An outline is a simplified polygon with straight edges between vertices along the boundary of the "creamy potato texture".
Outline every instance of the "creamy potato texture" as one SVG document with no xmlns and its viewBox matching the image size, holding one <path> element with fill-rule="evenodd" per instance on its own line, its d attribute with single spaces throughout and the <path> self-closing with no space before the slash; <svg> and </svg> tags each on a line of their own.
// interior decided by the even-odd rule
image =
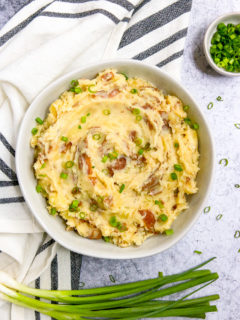
<svg viewBox="0 0 240 320">
<path fill-rule="evenodd" d="M 146 238 L 155 234 L 164 233 L 171 228 L 172 223 L 183 210 L 187 208 L 186 194 L 197 193 L 196 178 L 198 170 L 198 140 L 196 130 L 199 126 L 191 122 L 184 110 L 182 102 L 175 96 L 165 95 L 150 83 L 140 78 L 130 78 L 114 69 L 108 69 L 100 73 L 93 79 L 80 79 L 71 82 L 72 87 L 61 95 L 50 107 L 49 113 L 43 123 L 37 125 L 37 133 L 32 137 L 31 145 L 35 150 L 34 172 L 38 181 L 37 190 L 47 199 L 47 207 L 50 214 L 59 215 L 65 220 L 68 230 L 76 230 L 81 236 L 93 239 L 102 238 L 119 246 L 141 245 Z"/>
</svg>

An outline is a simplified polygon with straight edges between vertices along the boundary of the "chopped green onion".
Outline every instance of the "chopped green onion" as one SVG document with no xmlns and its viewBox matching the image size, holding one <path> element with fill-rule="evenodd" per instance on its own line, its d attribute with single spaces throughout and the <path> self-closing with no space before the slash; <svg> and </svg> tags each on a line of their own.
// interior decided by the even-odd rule
<svg viewBox="0 0 240 320">
<path fill-rule="evenodd" d="M 185 112 L 189 110 L 190 107 L 187 105 L 186 104 L 183 108 L 183 109 Z"/>
<path fill-rule="evenodd" d="M 109 223 L 112 227 L 116 227 L 117 225 L 117 220 L 115 216 L 112 216 L 109 221 Z"/>
<path fill-rule="evenodd" d="M 223 101 L 222 97 L 220 96 L 219 96 L 215 99 L 218 101 Z"/>
<path fill-rule="evenodd" d="M 139 149 L 138 152 L 139 155 L 141 155 L 145 152 L 144 151 L 143 149 Z"/>
<path fill-rule="evenodd" d="M 223 216 L 224 215 L 221 214 L 217 215 L 216 220 L 220 220 Z"/>
<path fill-rule="evenodd" d="M 142 120 L 142 116 L 141 115 L 137 115 L 136 117 L 136 121 L 141 121 Z"/>
<path fill-rule="evenodd" d="M 101 161 L 104 163 L 108 160 L 108 156 L 106 155 L 104 155 Z"/>
<path fill-rule="evenodd" d="M 159 218 L 162 222 L 166 222 L 168 220 L 168 216 L 164 214 L 161 214 L 159 217 Z"/>
<path fill-rule="evenodd" d="M 73 194 L 74 194 L 80 193 L 80 188 L 76 186 L 76 187 L 73 188 L 71 192 Z"/>
<path fill-rule="evenodd" d="M 138 92 L 138 90 L 134 88 L 129 91 L 133 94 L 137 94 Z"/>
<path fill-rule="evenodd" d="M 136 108 L 135 107 L 132 111 L 132 113 L 136 115 L 140 114 L 140 109 Z"/>
<path fill-rule="evenodd" d="M 179 148 L 179 143 L 177 142 L 175 142 L 174 145 L 175 148 Z"/>
<path fill-rule="evenodd" d="M 177 180 L 177 174 L 174 172 L 173 171 L 170 175 L 171 179 L 173 180 Z"/>
<path fill-rule="evenodd" d="M 124 73 L 122 72 L 118 73 L 124 76 L 126 80 L 128 80 L 128 76 Z"/>
<path fill-rule="evenodd" d="M 105 242 L 110 242 L 110 237 L 108 236 L 104 236 L 102 237 Z"/>
<path fill-rule="evenodd" d="M 116 282 L 115 278 L 111 275 L 109 275 L 110 281 L 114 283 Z"/>
<path fill-rule="evenodd" d="M 108 153 L 108 158 L 111 160 L 117 159 L 118 156 L 118 152 L 116 151 L 111 152 L 113 153 Z"/>
<path fill-rule="evenodd" d="M 87 113 L 87 117 L 91 116 L 90 115 L 90 113 Z"/>
<path fill-rule="evenodd" d="M 224 166 L 227 166 L 228 164 L 228 159 L 226 158 L 224 158 L 220 160 L 219 163 L 220 164 L 224 164 Z"/>
<path fill-rule="evenodd" d="M 119 193 L 122 193 L 125 188 L 125 184 L 123 184 L 120 186 Z"/>
<path fill-rule="evenodd" d="M 159 278 L 163 278 L 163 272 L 158 272 L 158 276 Z"/>
<path fill-rule="evenodd" d="M 194 130 L 198 130 L 199 128 L 199 124 L 198 123 L 194 123 L 192 126 L 192 127 Z"/>
<path fill-rule="evenodd" d="M 159 206 L 160 208 L 164 208 L 164 205 L 162 201 L 160 200 L 155 200 L 155 204 Z"/>
<path fill-rule="evenodd" d="M 95 93 L 98 92 L 91 89 L 91 88 L 95 87 L 95 84 L 91 84 L 93 85 L 88 86 L 88 91 L 91 93 Z"/>
<path fill-rule="evenodd" d="M 68 174 L 63 172 L 60 174 L 60 178 L 63 179 L 67 179 L 68 178 Z"/>
<path fill-rule="evenodd" d="M 184 122 L 190 126 L 192 123 L 190 118 L 184 118 Z"/>
<path fill-rule="evenodd" d="M 202 252 L 197 250 L 194 250 L 194 253 L 199 254 L 199 255 L 203 253 Z"/>
<path fill-rule="evenodd" d="M 71 84 L 71 86 L 75 87 L 79 85 L 79 84 L 78 80 L 72 80 L 70 84 Z"/>
<path fill-rule="evenodd" d="M 182 166 L 178 164 L 175 164 L 174 167 L 175 170 L 180 172 L 183 171 Z"/>
<path fill-rule="evenodd" d="M 140 138 L 136 138 L 134 141 L 137 146 L 140 146 L 142 143 L 142 139 Z"/>
<path fill-rule="evenodd" d="M 211 208 L 210 206 L 204 208 L 204 213 L 206 213 L 210 212 Z"/>
<path fill-rule="evenodd" d="M 106 167 L 105 169 L 102 169 L 102 171 L 105 175 L 109 175 L 109 171 Z"/>
<path fill-rule="evenodd" d="M 90 210 L 94 212 L 97 211 L 98 207 L 96 204 L 91 204 L 90 206 Z"/>
<path fill-rule="evenodd" d="M 240 249 L 238 249 L 238 253 L 240 253 Z"/>
<path fill-rule="evenodd" d="M 207 109 L 209 109 L 209 110 L 213 108 L 213 102 L 211 102 L 207 105 Z"/>
<path fill-rule="evenodd" d="M 240 238 L 240 231 L 238 230 L 236 231 L 235 232 L 234 237 L 236 238 Z"/>
<path fill-rule="evenodd" d="M 112 112 L 108 109 L 104 109 L 103 112 L 104 115 L 110 115 L 111 113 Z"/>
<path fill-rule="evenodd" d="M 36 187 L 36 191 L 39 193 L 43 192 L 43 190 L 42 186 L 38 184 Z"/>
<path fill-rule="evenodd" d="M 93 140 L 100 140 L 101 139 L 101 135 L 99 134 L 95 134 L 91 137 L 93 137 Z"/>
<path fill-rule="evenodd" d="M 65 164 L 65 168 L 72 168 L 74 166 L 74 162 L 72 161 L 67 161 Z"/>
<path fill-rule="evenodd" d="M 39 177 L 47 177 L 47 175 L 45 174 L 39 174 Z"/>
<path fill-rule="evenodd" d="M 64 136 L 62 136 L 61 139 L 61 141 L 67 142 L 68 140 L 68 138 Z"/>
<path fill-rule="evenodd" d="M 42 125 L 43 124 L 43 120 L 39 117 L 38 116 L 35 120 L 38 124 Z"/>
<path fill-rule="evenodd" d="M 240 123 L 235 123 L 234 126 L 238 129 L 240 129 Z"/>
<path fill-rule="evenodd" d="M 33 128 L 31 131 L 32 135 L 36 135 L 38 131 L 38 129 L 37 128 Z"/>
<path fill-rule="evenodd" d="M 50 211 L 51 216 L 52 215 L 56 215 L 57 210 L 55 209 L 57 208 L 52 207 Z"/>
<path fill-rule="evenodd" d="M 80 219 L 84 220 L 85 218 L 85 213 L 84 212 L 80 212 L 79 215 Z"/>
<path fill-rule="evenodd" d="M 78 129 L 82 129 L 82 126 L 80 125 L 78 125 Z"/>
<path fill-rule="evenodd" d="M 95 166 L 92 166 L 92 168 L 95 168 Z"/>
<path fill-rule="evenodd" d="M 236 187 L 234 188 L 240 188 L 240 185 L 238 184 L 233 185 Z"/>
<path fill-rule="evenodd" d="M 69 211 L 77 211 L 78 207 L 80 202 L 77 200 L 73 200 L 71 204 L 69 206 Z"/>
<path fill-rule="evenodd" d="M 165 230 L 165 234 L 168 236 L 175 234 L 174 233 L 173 229 L 167 229 L 169 230 Z"/>
<path fill-rule="evenodd" d="M 41 165 L 40 169 L 42 169 L 46 167 L 46 162 L 45 162 Z"/>
<path fill-rule="evenodd" d="M 76 87 L 75 89 L 74 87 L 74 92 L 78 94 L 78 93 L 82 93 L 82 89 L 80 87 Z"/>
<path fill-rule="evenodd" d="M 81 123 L 86 123 L 86 116 L 82 116 L 81 119 Z"/>
</svg>

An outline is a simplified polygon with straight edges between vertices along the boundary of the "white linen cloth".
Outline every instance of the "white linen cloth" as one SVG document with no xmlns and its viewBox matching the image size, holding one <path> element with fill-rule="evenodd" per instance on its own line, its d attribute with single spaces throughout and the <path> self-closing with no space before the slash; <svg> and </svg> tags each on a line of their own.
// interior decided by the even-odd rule
<svg viewBox="0 0 240 320">
<path fill-rule="evenodd" d="M 129 58 L 138 59 L 150 64 L 157 65 L 175 77 L 179 77 L 181 64 L 191 5 L 191 0 L 97 0 L 34 0 L 23 7 L 3 28 L 0 32 L 0 252 L 0 270 L 6 271 L 20 281 L 28 284 L 35 281 L 35 287 L 56 288 L 78 288 L 81 263 L 81 256 L 62 248 L 46 235 L 38 224 L 25 203 L 18 185 L 14 163 L 15 147 L 18 130 L 25 112 L 38 93 L 60 76 L 90 63 L 111 58 Z M 18 320 L 47 319 L 48 317 L 5 303 L 0 303 L 0 310 L 1 320 Z"/>
</svg>

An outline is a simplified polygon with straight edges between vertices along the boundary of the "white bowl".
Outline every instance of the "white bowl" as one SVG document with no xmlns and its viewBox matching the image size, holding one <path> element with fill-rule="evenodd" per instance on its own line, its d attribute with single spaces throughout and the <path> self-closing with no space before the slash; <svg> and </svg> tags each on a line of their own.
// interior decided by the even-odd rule
<svg viewBox="0 0 240 320">
<path fill-rule="evenodd" d="M 98 63 L 72 72 L 64 76 L 53 83 L 40 93 L 30 106 L 22 122 L 18 138 L 16 152 L 16 166 L 19 183 L 24 197 L 29 207 L 37 220 L 50 236 L 63 246 L 73 251 L 90 256 L 102 258 L 119 259 L 129 259 L 149 256 L 163 251 L 172 246 L 186 234 L 196 221 L 200 214 L 205 200 L 209 192 L 213 176 L 214 162 L 214 152 L 212 138 L 206 121 L 200 109 L 189 93 L 183 88 L 181 84 L 159 69 L 159 68 L 147 65 L 141 62 L 130 60 L 115 60 L 111 61 Z M 190 105 L 189 116 L 199 123 L 200 128 L 198 132 L 200 145 L 200 171 L 197 178 L 199 192 L 193 196 L 189 197 L 189 208 L 177 218 L 173 225 L 174 233 L 172 236 L 157 235 L 146 240 L 142 246 L 136 247 L 120 248 L 112 244 L 104 242 L 103 240 L 89 240 L 78 235 L 74 231 L 69 232 L 65 231 L 65 224 L 61 218 L 49 215 L 46 209 L 46 203 L 42 196 L 35 191 L 36 181 L 32 168 L 33 162 L 33 151 L 30 147 L 31 131 L 35 124 L 35 118 L 38 116 L 44 119 L 50 104 L 59 97 L 60 93 L 67 89 L 71 80 L 82 77 L 91 79 L 100 71 L 110 67 L 113 67 L 131 76 L 141 77 L 150 81 L 157 87 L 166 90 L 168 93 L 177 95 L 185 104 Z"/>
<path fill-rule="evenodd" d="M 217 66 L 213 60 L 210 53 L 211 41 L 213 35 L 217 30 L 217 25 L 221 22 L 225 23 L 226 24 L 230 23 L 235 24 L 235 25 L 240 23 L 240 12 L 231 12 L 233 13 L 228 13 L 219 17 L 216 19 L 211 23 L 206 31 L 204 38 L 203 45 L 203 49 L 207 60 L 209 64 L 214 70 L 220 74 L 225 76 L 232 77 L 240 76 L 240 72 L 235 73 L 233 72 L 229 72 Z"/>
</svg>

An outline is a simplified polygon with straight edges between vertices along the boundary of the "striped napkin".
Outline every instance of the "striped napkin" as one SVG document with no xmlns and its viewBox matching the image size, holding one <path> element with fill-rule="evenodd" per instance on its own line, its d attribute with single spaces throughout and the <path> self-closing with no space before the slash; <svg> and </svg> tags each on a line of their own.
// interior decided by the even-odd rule
<svg viewBox="0 0 240 320">
<path fill-rule="evenodd" d="M 26 110 L 37 94 L 53 81 L 64 74 L 90 63 L 111 58 L 131 58 L 141 60 L 147 63 L 158 66 L 175 77 L 179 77 L 185 39 L 187 31 L 191 0 L 98 0 L 33 0 L 28 2 L 4 27 L 0 32 L 0 269 L 8 272 L 18 280 L 36 287 L 49 289 L 67 288 L 77 289 L 80 284 L 80 277 L 82 262 L 82 256 L 61 247 L 52 239 L 45 234 L 32 215 L 26 205 L 18 185 L 14 162 L 16 137 L 22 119 Z M 41 316 L 36 312 L 7 304 L 1 303 L 1 320 L 47 320 L 47 316 Z M 88 263 L 92 264 L 92 270 L 97 270 L 101 267 L 96 259 L 88 259 Z M 90 273 L 88 285 L 93 286 L 105 283 L 95 281 Z M 88 273 L 87 269 L 82 268 L 82 272 Z"/>
</svg>

